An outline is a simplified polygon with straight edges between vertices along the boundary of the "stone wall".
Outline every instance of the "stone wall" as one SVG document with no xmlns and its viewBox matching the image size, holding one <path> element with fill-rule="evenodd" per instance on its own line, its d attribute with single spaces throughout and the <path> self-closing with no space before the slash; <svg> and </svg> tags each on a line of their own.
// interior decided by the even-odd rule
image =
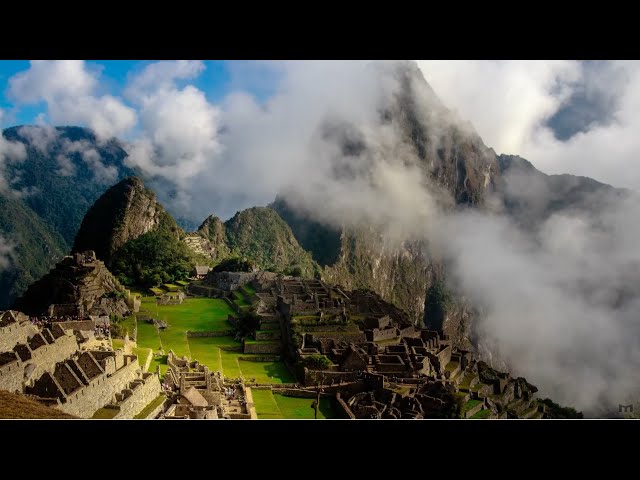
<svg viewBox="0 0 640 480">
<path fill-rule="evenodd" d="M 278 354 L 282 350 L 281 343 L 244 343 L 244 354 Z"/>
<path fill-rule="evenodd" d="M 342 398 L 340 393 L 338 392 L 336 395 L 336 403 L 338 412 L 339 412 L 343 414 L 345 418 L 354 419 L 356 419 L 355 415 L 352 412 L 346 403 Z"/>
<path fill-rule="evenodd" d="M 46 372 L 54 372 L 57 363 L 61 362 L 70 357 L 80 348 L 74 335 L 65 335 L 56 339 L 53 344 L 45 345 L 31 351 L 31 358 L 24 361 L 25 367 L 32 364 L 36 367 L 29 377 L 36 379 Z"/>
<path fill-rule="evenodd" d="M 95 330 L 95 321 L 89 320 L 83 321 L 75 321 L 55 322 L 59 325 L 64 329 L 67 330 L 91 331 Z"/>
<path fill-rule="evenodd" d="M 0 327 L 0 353 L 11 351 L 17 343 L 26 343 L 29 337 L 37 333 L 38 329 L 34 325 L 27 321 L 22 322 L 14 322 L 4 327 Z"/>
<path fill-rule="evenodd" d="M 150 374 L 143 374 L 143 378 L 138 381 L 134 381 L 135 386 L 131 389 L 132 395 L 113 406 L 109 405 L 108 408 L 118 407 L 119 412 L 113 419 L 131 419 L 140 412 L 150 403 L 158 397 L 162 392 L 162 390 L 158 375 L 149 373 Z"/>
<path fill-rule="evenodd" d="M 221 297 L 224 295 L 224 291 L 214 287 L 205 285 L 191 283 L 186 287 L 187 293 L 198 296 L 207 297 Z"/>
<path fill-rule="evenodd" d="M 186 333 L 187 337 L 221 337 L 228 336 L 232 335 L 232 333 L 229 329 L 228 331 L 201 331 L 197 332 L 187 331 Z"/>
<path fill-rule="evenodd" d="M 58 408 L 63 412 L 83 418 L 89 418 L 99 409 L 110 403 L 113 399 L 116 393 L 119 393 L 127 387 L 129 383 L 138 378 L 138 374 L 141 370 L 137 359 L 108 376 L 104 374 L 98 376 L 91 380 L 89 384 L 79 389 L 67 397 L 66 402 L 62 403 Z"/>
<path fill-rule="evenodd" d="M 22 386 L 24 370 L 22 363 L 18 357 L 14 354 L 15 359 L 3 364 L 0 368 L 0 390 L 5 390 L 13 393 L 18 392 L 22 392 Z"/>
<path fill-rule="evenodd" d="M 322 338 L 329 338 L 333 339 L 337 344 L 341 341 L 357 343 L 361 343 L 366 341 L 365 333 L 361 332 L 343 332 L 337 333 L 328 332 L 324 333 L 320 332 L 316 332 L 311 335 L 311 343 L 315 343 Z"/>
<path fill-rule="evenodd" d="M 219 289 L 227 291 L 232 291 L 249 282 L 255 279 L 260 272 L 209 272 L 205 278 L 204 282 L 207 284 Z"/>
<path fill-rule="evenodd" d="M 398 330 L 395 328 L 391 328 L 381 329 L 376 328 L 366 331 L 365 333 L 368 341 L 383 341 L 398 338 Z"/>
<path fill-rule="evenodd" d="M 358 379 L 356 372 L 330 371 L 318 371 L 305 368 L 304 371 L 304 385 L 314 385 L 318 382 L 321 382 L 325 385 L 329 385 L 333 379 L 334 383 L 345 382 L 352 382 Z"/>
<path fill-rule="evenodd" d="M 256 331 L 256 340 L 261 341 L 280 340 L 281 336 L 281 333 L 279 329 L 278 330 L 258 331 Z"/>
<path fill-rule="evenodd" d="M 278 355 L 262 355 L 260 356 L 239 356 L 238 358 L 239 360 L 257 362 L 276 362 L 281 360 L 281 357 Z"/>
</svg>

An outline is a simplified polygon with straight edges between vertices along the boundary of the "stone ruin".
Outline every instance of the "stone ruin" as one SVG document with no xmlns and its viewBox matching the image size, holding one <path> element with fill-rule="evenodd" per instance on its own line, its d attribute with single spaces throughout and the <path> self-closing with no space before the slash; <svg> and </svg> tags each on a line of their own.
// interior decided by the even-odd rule
<svg viewBox="0 0 640 480">
<path fill-rule="evenodd" d="M 107 315 L 114 314 L 123 317 L 139 310 L 141 300 L 127 289 L 111 274 L 102 261 L 96 259 L 94 251 L 87 251 L 66 257 L 41 279 L 29 286 L 26 293 L 16 301 L 16 309 L 31 315 L 47 315 L 57 317 L 83 317 L 87 315 Z"/>
<path fill-rule="evenodd" d="M 262 276 L 258 273 L 237 278 L 237 282 L 249 281 L 255 292 L 253 305 L 261 320 L 256 336 L 256 342 L 245 343 L 245 353 L 282 353 L 289 361 L 298 364 L 311 355 L 324 355 L 334 364 L 330 369 L 319 371 L 302 368 L 299 375 L 307 386 L 320 385 L 335 392 L 340 408 L 347 418 L 423 418 L 457 416 L 464 418 L 543 418 L 545 405 L 536 401 L 533 396 L 537 389 L 520 378 L 512 378 L 506 373 L 498 372 L 477 361 L 472 352 L 455 348 L 445 332 L 425 329 L 415 326 L 405 312 L 380 298 L 377 294 L 364 290 L 346 291 L 339 286 L 329 285 L 321 281 L 275 275 Z M 230 293 L 223 288 L 241 288 L 231 282 L 218 285 L 226 298 Z M 270 329 L 279 342 L 267 342 Z"/>
<path fill-rule="evenodd" d="M 157 305 L 178 305 L 182 304 L 187 295 L 183 292 L 169 292 L 163 294 L 157 298 Z"/>
<path fill-rule="evenodd" d="M 82 349 L 73 330 L 66 330 L 58 323 L 53 323 L 50 328 L 37 328 L 24 313 L 14 311 L 0 312 L 0 389 L 27 395 L 44 404 L 81 418 L 91 418 L 99 409 L 108 409 L 111 418 L 133 418 L 161 394 L 161 388 L 158 376 L 154 373 L 143 373 L 136 355 L 126 355 L 123 350 L 114 351 Z"/>
<path fill-rule="evenodd" d="M 161 418 L 170 419 L 256 419 L 257 415 L 253 403 L 251 389 L 239 381 L 224 383 L 221 372 L 211 372 L 207 366 L 202 365 L 197 361 L 190 361 L 185 357 L 179 358 L 171 350 L 168 356 L 167 363 L 169 367 L 164 379 L 163 387 L 169 398 L 169 406 Z"/>
</svg>

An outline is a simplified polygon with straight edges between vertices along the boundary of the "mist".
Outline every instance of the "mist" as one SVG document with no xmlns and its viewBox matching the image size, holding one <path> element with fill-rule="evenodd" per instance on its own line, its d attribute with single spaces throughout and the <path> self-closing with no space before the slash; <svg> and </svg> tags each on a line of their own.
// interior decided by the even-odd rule
<svg viewBox="0 0 640 480">
<path fill-rule="evenodd" d="M 401 73 L 409 64 L 394 62 L 315 61 L 311 62 L 272 62 L 259 67 L 276 72 L 280 79 L 274 94 L 261 101 L 239 88 L 214 105 L 203 92 L 188 82 L 204 69 L 200 62 L 167 62 L 150 65 L 130 78 L 126 96 L 136 109 L 118 103 L 116 123 L 108 125 L 109 116 L 93 112 L 89 119 L 107 134 L 131 124 L 134 109 L 138 128 L 126 140 L 127 164 L 140 169 L 152 181 L 160 199 L 173 214 L 198 222 L 213 213 L 225 219 L 244 208 L 269 204 L 280 194 L 301 213 L 334 227 L 367 228 L 399 249 L 405 241 L 416 241 L 425 246 L 425 257 L 445 263 L 449 287 L 479 310 L 473 328 L 480 353 L 497 366 L 506 365 L 514 376 L 523 376 L 554 400 L 597 416 L 636 394 L 637 373 L 640 369 L 640 295 L 639 204 L 634 196 L 604 198 L 595 192 L 592 201 L 601 207 L 595 215 L 572 209 L 559 210 L 535 223 L 523 225 L 510 217 L 499 194 L 489 199 L 487 208 L 458 208 L 450 192 L 432 180 L 434 159 L 444 140 L 454 135 L 465 136 L 485 153 L 483 171 L 490 172 L 495 156 L 482 142 L 471 125 L 444 106 L 426 83 L 409 74 L 417 120 L 424 126 L 431 150 L 421 159 L 409 133 L 398 121 L 386 121 L 389 112 L 402 119 L 398 103 L 408 78 Z M 523 174 L 504 178 L 508 191 L 544 212 L 552 199 L 537 179 Z M 70 94 L 62 83 L 33 98 L 55 99 L 54 114 L 78 119 L 88 115 L 67 107 Z M 107 96 L 95 97 L 93 76 L 82 70 L 80 87 L 85 103 L 96 106 L 117 101 Z M 32 100 L 29 88 L 36 81 L 24 74 L 14 84 L 15 94 Z M 73 175 L 72 167 L 61 158 L 59 175 Z M 542 104 L 544 114 L 551 115 L 559 102 Z M 561 64 L 564 73 L 574 80 L 575 68 Z M 513 143 L 527 136 L 516 131 Z M 4 159 L 0 142 L 0 170 Z"/>
<path fill-rule="evenodd" d="M 0 273 L 11 266 L 14 244 L 7 240 L 4 236 L 0 235 Z"/>
<path fill-rule="evenodd" d="M 405 240 L 419 240 L 430 246 L 427 254 L 446 263 L 450 287 L 479 310 L 473 329 L 480 350 L 495 366 L 507 366 L 514 375 L 523 376 L 540 388 L 540 394 L 593 415 L 603 414 L 635 392 L 637 382 L 634 374 L 640 367 L 640 323 L 637 316 L 640 294 L 636 286 L 640 277 L 640 252 L 637 247 L 640 208 L 635 198 L 607 198 L 594 193 L 593 203 L 604 206 L 596 217 L 570 210 L 556 212 L 534 227 L 522 228 L 501 211 L 495 212 L 454 208 L 450 195 L 430 182 L 427 169 L 396 123 L 386 124 L 380 120 L 388 99 L 398 95 L 401 84 L 394 68 L 361 63 L 336 63 L 288 66 L 282 90 L 263 107 L 242 93 L 229 97 L 218 113 L 220 154 L 211 170 L 204 169 L 191 191 L 212 190 L 215 195 L 201 195 L 224 212 L 233 205 L 266 204 L 279 192 L 302 213 L 333 226 L 359 228 L 366 226 L 398 246 Z M 430 127 L 431 142 L 438 147 L 442 131 L 455 127 L 472 136 L 474 129 L 443 107 L 427 86 L 414 85 L 417 103 L 426 117 L 420 120 Z M 507 188 L 531 201 L 537 201 L 542 212 L 551 198 L 533 179 L 522 175 L 505 178 Z"/>
</svg>

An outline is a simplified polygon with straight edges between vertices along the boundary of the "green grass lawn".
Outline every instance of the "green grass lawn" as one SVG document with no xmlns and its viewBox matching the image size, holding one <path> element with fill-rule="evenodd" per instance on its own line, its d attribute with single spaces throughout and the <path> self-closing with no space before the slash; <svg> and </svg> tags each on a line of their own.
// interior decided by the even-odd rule
<svg viewBox="0 0 640 480">
<path fill-rule="evenodd" d="M 314 409 L 312 408 L 313 398 L 303 398 L 291 397 L 275 394 L 274 397 L 279 408 L 284 418 L 291 419 L 314 419 Z M 336 415 L 332 406 L 331 398 L 325 397 L 321 397 L 320 402 L 317 419 L 336 418 Z"/>
<path fill-rule="evenodd" d="M 112 338 L 112 346 L 113 350 L 117 350 L 118 349 L 123 348 L 124 344 L 124 340 L 122 339 Z"/>
<path fill-rule="evenodd" d="M 153 297 L 145 297 L 143 300 L 140 313 L 148 315 L 159 320 L 165 321 L 170 325 L 169 329 L 173 328 L 185 331 L 225 331 L 230 329 L 227 319 L 228 315 L 234 313 L 225 301 L 220 299 L 208 298 L 196 298 L 190 297 L 185 299 L 183 303 L 179 305 L 158 306 Z"/>
<path fill-rule="evenodd" d="M 237 352 L 225 351 L 218 347 L 242 345 L 229 336 L 217 337 L 187 337 L 186 331 L 227 331 L 231 328 L 227 320 L 228 315 L 233 313 L 227 303 L 220 299 L 204 298 L 188 298 L 180 305 L 158 306 L 154 297 L 143 297 L 139 314 L 164 321 L 170 326 L 163 330 L 143 321 L 137 323 L 137 341 L 138 349 L 151 349 L 155 354 L 162 348 L 166 356 L 171 349 L 179 356 L 185 355 L 206 365 L 212 370 L 221 370 L 227 378 L 255 378 L 258 383 L 291 383 L 296 381 L 282 362 L 255 362 L 239 360 L 239 356 L 252 356 Z M 161 359 L 153 358 L 148 371 L 155 371 L 158 364 L 162 374 L 166 373 L 166 357 Z M 139 361 L 143 365 L 144 359 Z"/>
<path fill-rule="evenodd" d="M 155 296 L 161 295 L 165 293 L 165 291 L 161 289 L 156 287 L 149 288 L 149 289 Z"/>
<path fill-rule="evenodd" d="M 233 292 L 234 302 L 239 306 L 249 306 L 250 304 L 240 290 L 237 290 Z"/>
<path fill-rule="evenodd" d="M 488 418 L 491 414 L 491 410 L 486 409 L 482 409 L 484 410 L 481 410 L 469 418 L 472 419 L 484 419 Z"/>
<path fill-rule="evenodd" d="M 243 291 L 249 294 L 252 294 L 257 293 L 251 284 L 252 283 L 248 283 L 241 287 Z"/>
<path fill-rule="evenodd" d="M 138 361 L 142 369 L 145 366 L 148 356 L 152 354 L 152 352 L 151 348 L 139 347 L 137 348 L 133 348 L 132 350 L 134 354 L 138 356 Z"/>
<path fill-rule="evenodd" d="M 181 290 L 180 286 L 174 284 L 166 283 L 168 284 L 163 284 L 163 287 L 170 292 L 177 292 Z"/>
<path fill-rule="evenodd" d="M 178 281 L 177 281 L 174 283 L 180 286 L 185 287 L 190 284 L 188 283 L 190 282 L 180 280 Z"/>
<path fill-rule="evenodd" d="M 166 372 L 168 368 L 167 361 L 168 355 L 161 356 L 157 357 L 154 355 L 150 364 L 149 372 L 155 372 L 158 365 L 160 368 L 160 376 L 163 377 Z"/>
<path fill-rule="evenodd" d="M 271 390 L 260 390 L 252 389 L 252 394 L 257 415 L 259 419 L 280 419 L 284 418 L 280 410 Z"/>
<path fill-rule="evenodd" d="M 98 410 L 97 410 L 92 417 L 94 419 L 111 419 L 116 416 L 119 412 L 120 411 L 116 409 L 112 409 L 102 408 Z"/>
<path fill-rule="evenodd" d="M 238 364 L 244 378 L 255 378 L 258 383 L 295 383 L 295 379 L 287 369 L 282 362 L 257 362 L 238 360 Z"/>
<path fill-rule="evenodd" d="M 462 406 L 460 413 L 460 417 L 464 419 L 464 415 L 467 411 L 472 409 L 477 406 L 477 405 L 482 403 L 482 401 L 474 399 L 472 399 L 468 401 Z"/>
<path fill-rule="evenodd" d="M 301 398 L 284 396 L 279 394 L 273 394 L 271 390 L 260 390 L 252 389 L 252 393 L 257 414 L 259 419 L 314 419 L 313 398 Z M 331 399 L 324 397 L 320 399 L 320 405 L 318 411 L 318 419 L 336 418 L 335 412 L 332 406 Z"/>
<path fill-rule="evenodd" d="M 160 350 L 162 346 L 162 344 L 158 333 L 158 329 L 152 324 L 142 321 L 137 323 L 137 339 L 136 339 L 138 347 L 142 347 L 151 348 L 154 352 Z"/>
<path fill-rule="evenodd" d="M 133 419 L 144 419 L 167 398 L 164 394 L 160 394 L 158 397 L 149 404 L 139 413 Z"/>
<path fill-rule="evenodd" d="M 136 319 L 135 315 L 131 315 L 129 316 L 124 318 L 120 323 L 123 329 L 123 333 L 128 332 L 130 339 L 134 340 L 134 338 L 133 337 L 136 325 Z"/>
</svg>

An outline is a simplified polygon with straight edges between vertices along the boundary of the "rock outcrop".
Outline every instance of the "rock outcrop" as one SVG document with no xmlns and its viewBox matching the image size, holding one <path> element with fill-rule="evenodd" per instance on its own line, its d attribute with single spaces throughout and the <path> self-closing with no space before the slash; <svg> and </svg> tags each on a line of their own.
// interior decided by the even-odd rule
<svg viewBox="0 0 640 480">
<path fill-rule="evenodd" d="M 116 314 L 120 316 L 125 316 L 134 308 L 126 303 L 132 300 L 129 293 L 108 270 L 103 262 L 88 254 L 77 254 L 72 257 L 66 257 L 52 270 L 41 279 L 30 286 L 24 295 L 15 302 L 16 309 L 31 315 L 76 315 L 83 316 L 88 314 L 103 315 Z"/>
<path fill-rule="evenodd" d="M 77 234 L 72 252 L 79 252 L 87 250 L 94 250 L 98 258 L 110 265 L 114 253 L 129 241 L 153 230 L 163 229 L 173 232 L 176 236 L 180 235 L 181 230 L 172 218 L 157 201 L 155 193 L 145 187 L 141 180 L 135 177 L 128 177 L 112 187 L 103 194 L 88 211 Z"/>
</svg>

